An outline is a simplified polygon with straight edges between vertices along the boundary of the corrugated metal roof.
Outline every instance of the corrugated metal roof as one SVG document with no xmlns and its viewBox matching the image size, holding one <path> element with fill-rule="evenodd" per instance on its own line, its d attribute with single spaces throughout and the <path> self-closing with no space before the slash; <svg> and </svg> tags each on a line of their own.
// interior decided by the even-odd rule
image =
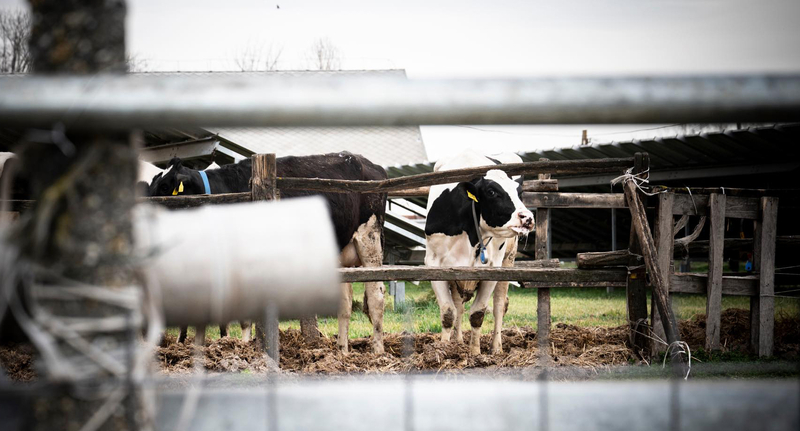
<svg viewBox="0 0 800 431">
<path fill-rule="evenodd" d="M 665 171 L 714 166 L 749 166 L 755 163 L 783 163 L 800 160 L 800 123 L 792 123 L 772 126 L 732 130 L 723 132 L 681 136 L 577 146 L 519 153 L 523 161 L 535 161 L 543 157 L 556 160 L 594 159 L 612 157 L 631 157 L 637 152 L 649 152 L 651 160 L 651 172 Z M 397 177 L 432 172 L 435 161 L 393 166 L 387 168 L 390 177 Z"/>
</svg>

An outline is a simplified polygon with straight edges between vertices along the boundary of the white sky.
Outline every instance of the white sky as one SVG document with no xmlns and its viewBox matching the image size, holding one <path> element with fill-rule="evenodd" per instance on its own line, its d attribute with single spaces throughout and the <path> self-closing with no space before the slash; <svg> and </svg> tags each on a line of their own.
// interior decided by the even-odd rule
<svg viewBox="0 0 800 431">
<path fill-rule="evenodd" d="M 344 69 L 403 68 L 411 78 L 486 77 L 519 77 L 585 75 L 800 72 L 800 0 L 650 0 L 494 1 L 450 0 L 432 1 L 228 0 L 129 0 L 127 31 L 129 51 L 145 62 L 147 70 L 234 70 L 233 58 L 247 46 L 283 48 L 279 69 L 306 69 L 309 46 L 318 38 L 328 38 L 342 51 Z M 594 142 L 624 140 L 633 136 L 623 132 L 654 127 L 645 125 L 574 126 L 480 126 L 473 128 L 455 126 L 423 127 L 423 136 L 432 161 L 456 147 L 475 146 L 491 152 L 543 148 L 580 144 L 581 129 L 587 129 Z M 680 133 L 678 129 L 666 128 L 636 133 L 637 138 Z M 27 7 L 21 0 L 0 0 L 0 7 Z"/>
</svg>

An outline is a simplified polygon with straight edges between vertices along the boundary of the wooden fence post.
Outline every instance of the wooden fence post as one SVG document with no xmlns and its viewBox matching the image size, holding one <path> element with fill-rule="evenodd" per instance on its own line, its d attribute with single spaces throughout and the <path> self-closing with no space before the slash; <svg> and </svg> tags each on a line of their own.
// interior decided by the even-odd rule
<svg viewBox="0 0 800 431">
<path fill-rule="evenodd" d="M 758 296 L 751 297 L 751 343 L 755 353 L 761 356 L 772 356 L 774 336 L 774 291 L 775 257 L 778 198 L 772 197 L 762 197 L 761 202 L 761 220 L 757 221 L 754 236 L 754 266 L 759 272 L 759 292 Z"/>
<path fill-rule="evenodd" d="M 252 162 L 251 191 L 253 201 L 263 201 L 276 199 L 276 158 L 275 154 L 256 154 L 250 157 Z M 279 365 L 279 357 L 278 318 L 277 313 L 266 313 L 267 306 L 265 308 L 265 319 L 256 321 L 256 341 L 258 348 L 262 351 L 266 350 L 271 358 Z M 267 314 L 273 314 L 268 317 Z"/>
<path fill-rule="evenodd" d="M 672 265 L 674 240 L 673 235 L 673 218 L 674 192 L 658 194 L 658 202 L 654 229 L 655 233 L 655 243 L 658 251 L 657 264 L 664 277 L 664 287 L 668 293 L 673 271 Z M 667 339 L 656 302 L 656 297 L 654 293 L 651 298 L 651 326 L 654 337 L 663 340 Z M 667 350 L 664 344 L 653 340 L 651 344 L 651 357 Z M 668 305 L 672 311 L 672 297 L 668 294 Z M 679 327 L 675 326 L 675 330 L 677 333 Z"/>
<path fill-rule="evenodd" d="M 546 364 L 551 363 L 550 340 L 551 314 L 550 311 L 550 288 L 539 288 L 537 291 L 537 336 L 540 361 Z M 535 260 L 541 260 L 548 259 L 549 253 L 549 244 L 548 237 L 550 221 L 550 210 L 546 208 L 537 208 L 536 212 L 535 251 Z M 550 174 L 538 174 L 538 180 L 550 180 Z M 547 184 L 547 191 L 557 191 L 557 185 Z M 545 191 L 543 190 L 538 190 L 538 186 L 534 186 L 534 191 Z M 540 158 L 539 161 L 549 161 L 545 158 Z"/>
<path fill-rule="evenodd" d="M 721 303 L 722 297 L 723 262 L 726 195 L 714 193 L 710 195 L 709 204 L 710 229 L 709 248 L 709 262 L 707 292 L 706 323 L 706 329 L 705 350 L 710 351 L 720 350 Z"/>
<path fill-rule="evenodd" d="M 630 256 L 627 263 L 629 270 L 626 286 L 626 302 L 631 333 L 632 346 L 636 352 L 643 352 L 648 350 L 648 338 L 649 334 L 642 322 L 646 323 L 647 317 L 646 269 L 642 261 L 638 256 L 642 253 L 640 244 L 635 231 L 635 227 L 631 224 L 629 243 L 629 250 Z M 634 160 L 634 173 L 641 173 L 644 169 L 644 158 L 642 153 L 636 153 Z"/>
<path fill-rule="evenodd" d="M 669 302 L 668 285 L 665 279 L 669 276 L 663 272 L 658 263 L 658 256 L 653 237 L 649 227 L 644 206 L 638 195 L 637 187 L 633 181 L 625 181 L 624 186 L 626 198 L 632 217 L 632 222 L 641 245 L 644 259 L 649 272 L 653 289 L 653 296 L 656 300 L 657 308 L 661 316 L 667 343 L 670 344 L 679 340 L 676 321 Z M 678 355 L 679 360 L 686 361 L 685 357 Z"/>
</svg>

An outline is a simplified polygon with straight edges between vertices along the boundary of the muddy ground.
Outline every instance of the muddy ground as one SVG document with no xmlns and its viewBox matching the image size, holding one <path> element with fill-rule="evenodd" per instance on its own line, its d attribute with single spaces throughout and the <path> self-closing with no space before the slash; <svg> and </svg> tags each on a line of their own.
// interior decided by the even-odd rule
<svg viewBox="0 0 800 431">
<path fill-rule="evenodd" d="M 291 329 L 280 333 L 280 367 L 282 372 L 302 374 L 392 374 L 412 371 L 433 372 L 446 372 L 470 369 L 497 371 L 535 366 L 538 355 L 536 333 L 529 327 L 507 329 L 503 331 L 503 354 L 469 356 L 467 346 L 471 334 L 465 333 L 465 343 L 440 343 L 438 334 L 386 334 L 384 342 L 386 353 L 380 355 L 372 354 L 367 338 L 350 340 L 351 353 L 342 355 L 336 347 L 335 337 L 323 337 L 312 343 L 306 342 L 299 331 Z M 648 360 L 631 350 L 627 326 L 609 328 L 597 327 L 578 327 L 556 322 L 551 332 L 552 365 L 595 369 L 642 363 Z M 238 339 L 226 337 L 214 341 L 208 340 L 204 352 L 204 366 L 208 371 L 262 373 L 277 370 L 273 361 L 257 351 L 253 343 L 245 343 Z M 747 356 L 750 330 L 748 310 L 728 309 L 722 313 L 721 340 L 724 352 L 739 352 Z M 168 336 L 157 350 L 156 359 L 161 374 L 192 373 L 194 365 L 194 348 L 189 342 L 178 344 L 173 337 Z M 800 319 L 794 316 L 777 316 L 775 330 L 775 358 L 794 360 L 800 358 Z M 33 369 L 34 351 L 28 344 L 0 348 L 0 362 L 13 380 L 28 381 L 36 378 Z M 703 347 L 705 334 L 705 315 L 699 315 L 680 322 L 681 337 L 695 352 Z M 481 352 L 490 352 L 491 335 L 481 336 Z"/>
</svg>

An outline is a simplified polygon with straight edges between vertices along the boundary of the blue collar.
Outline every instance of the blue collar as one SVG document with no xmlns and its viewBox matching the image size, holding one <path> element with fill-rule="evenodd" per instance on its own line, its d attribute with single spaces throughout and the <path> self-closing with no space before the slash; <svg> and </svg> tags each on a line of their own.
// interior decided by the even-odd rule
<svg viewBox="0 0 800 431">
<path fill-rule="evenodd" d="M 207 175 L 204 171 L 198 171 L 203 181 L 204 189 L 204 194 L 211 194 L 211 190 Z"/>
</svg>

